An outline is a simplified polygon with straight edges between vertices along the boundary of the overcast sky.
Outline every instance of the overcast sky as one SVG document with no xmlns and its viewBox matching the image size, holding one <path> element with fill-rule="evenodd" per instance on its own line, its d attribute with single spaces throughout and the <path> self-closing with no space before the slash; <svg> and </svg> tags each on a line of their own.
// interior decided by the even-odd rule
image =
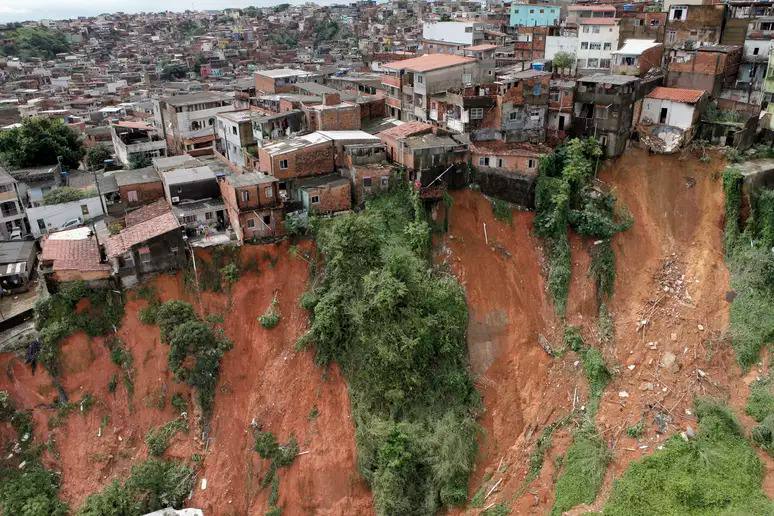
<svg viewBox="0 0 774 516">
<path fill-rule="evenodd" d="M 4 22 L 46 19 L 66 19 L 81 16 L 91 16 L 103 13 L 120 11 L 133 13 L 140 12 L 155 12 L 169 10 L 175 11 L 215 9 L 222 9 L 230 7 L 246 7 L 250 5 L 261 6 L 283 3 L 282 0 L 0 0 L 0 23 Z M 283 0 L 290 3 L 297 3 L 289 0 Z"/>
</svg>

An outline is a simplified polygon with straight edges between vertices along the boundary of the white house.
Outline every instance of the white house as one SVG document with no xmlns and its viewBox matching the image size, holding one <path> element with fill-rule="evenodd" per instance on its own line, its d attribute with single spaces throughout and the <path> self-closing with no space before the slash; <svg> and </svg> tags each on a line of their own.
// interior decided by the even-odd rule
<svg viewBox="0 0 774 516">
<path fill-rule="evenodd" d="M 37 238 L 46 233 L 60 229 L 66 223 L 72 223 L 72 225 L 79 225 L 104 214 L 102 202 L 99 196 L 95 196 L 79 200 L 65 203 L 27 208 L 27 214 L 32 234 Z"/>
<path fill-rule="evenodd" d="M 618 50 L 619 32 L 618 20 L 613 18 L 588 18 L 579 20 L 577 56 L 577 68 L 582 75 L 588 75 L 601 72 L 610 71 L 612 52 Z"/>
<path fill-rule="evenodd" d="M 703 90 L 661 87 L 656 87 L 643 99 L 638 128 L 641 134 L 642 140 L 653 149 L 662 152 L 672 152 L 692 139 L 699 121 L 707 96 L 707 92 Z"/>
</svg>

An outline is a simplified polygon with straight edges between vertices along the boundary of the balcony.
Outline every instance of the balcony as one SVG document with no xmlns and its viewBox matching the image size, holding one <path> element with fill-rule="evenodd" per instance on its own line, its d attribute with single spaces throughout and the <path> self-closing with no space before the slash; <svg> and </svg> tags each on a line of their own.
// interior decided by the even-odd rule
<svg viewBox="0 0 774 516">
<path fill-rule="evenodd" d="M 399 89 L 401 88 L 401 81 L 400 77 L 389 75 L 382 75 L 381 80 L 382 84 L 393 87 Z"/>
</svg>

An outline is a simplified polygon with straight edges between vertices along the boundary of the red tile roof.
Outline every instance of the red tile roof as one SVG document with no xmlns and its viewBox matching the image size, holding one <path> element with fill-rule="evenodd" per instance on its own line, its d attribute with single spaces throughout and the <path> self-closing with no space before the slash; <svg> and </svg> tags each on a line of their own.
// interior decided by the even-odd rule
<svg viewBox="0 0 774 516">
<path fill-rule="evenodd" d="M 497 45 L 489 44 L 477 44 L 479 45 L 468 46 L 470 47 L 466 47 L 462 50 L 478 51 L 481 51 L 490 50 L 498 48 Z"/>
<path fill-rule="evenodd" d="M 377 133 L 378 137 L 385 136 L 397 139 L 403 138 L 432 131 L 432 126 L 428 124 L 418 121 L 414 121 L 401 124 Z"/>
<path fill-rule="evenodd" d="M 171 209 L 166 199 L 161 198 L 150 204 L 141 207 L 126 214 L 125 219 L 126 228 L 148 220 L 170 211 Z"/>
<path fill-rule="evenodd" d="M 474 58 L 461 56 L 450 54 L 425 54 L 418 57 L 408 59 L 389 62 L 382 65 L 386 69 L 399 70 L 403 69 L 415 72 L 425 72 L 468 63 L 475 62 Z"/>
<path fill-rule="evenodd" d="M 657 87 L 649 93 L 646 98 L 675 101 L 675 102 L 690 103 L 690 104 L 698 102 L 706 92 L 703 90 L 676 88 L 662 87 Z"/>
<path fill-rule="evenodd" d="M 111 270 L 111 266 L 100 262 L 101 257 L 96 240 L 92 237 L 84 239 L 71 240 L 67 239 L 54 240 L 46 236 L 41 243 L 42 250 L 41 255 L 41 261 L 45 262 L 52 261 L 52 270 L 57 271 L 67 270 L 92 271 Z"/>
<path fill-rule="evenodd" d="M 179 223 L 174 215 L 171 211 L 158 216 L 126 228 L 116 235 L 109 237 L 105 244 L 106 255 L 109 259 L 120 255 L 130 250 L 133 246 L 169 232 L 179 227 Z"/>
</svg>

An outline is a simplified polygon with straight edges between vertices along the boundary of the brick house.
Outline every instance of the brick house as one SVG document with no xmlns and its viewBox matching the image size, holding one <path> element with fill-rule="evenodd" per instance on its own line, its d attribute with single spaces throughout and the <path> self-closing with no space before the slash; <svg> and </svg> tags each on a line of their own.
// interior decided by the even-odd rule
<svg viewBox="0 0 774 516">
<path fill-rule="evenodd" d="M 251 239 L 283 234 L 283 210 L 279 192 L 279 182 L 277 178 L 260 173 L 255 172 L 228 176 L 220 184 L 221 193 L 231 225 L 240 243 Z"/>
<path fill-rule="evenodd" d="M 720 44 L 721 30 L 724 23 L 725 4 L 704 4 L 695 5 L 675 4 L 669 6 L 664 42 L 665 46 L 670 49 L 685 49 Z"/>
<path fill-rule="evenodd" d="M 359 130 L 361 127 L 361 121 L 360 106 L 355 103 L 342 101 L 339 93 L 326 93 L 322 95 L 322 103 L 307 105 L 305 104 L 302 109 L 306 114 L 308 120 L 307 124 L 310 130 L 316 131 L 321 130 L 330 130 L 334 131 L 343 130 Z"/>
<path fill-rule="evenodd" d="M 671 87 L 706 90 L 714 97 L 719 96 L 722 89 L 734 87 L 742 58 L 742 47 L 733 45 L 711 45 L 694 50 L 673 52 L 670 56 L 666 81 L 666 86 Z"/>
<path fill-rule="evenodd" d="M 298 182 L 297 199 L 309 214 L 327 214 L 351 209 L 351 185 L 348 179 L 335 174 L 302 179 Z"/>
<path fill-rule="evenodd" d="M 345 167 L 341 167 L 341 173 L 350 180 L 352 194 L 355 204 L 359 206 L 371 195 L 384 191 L 390 187 L 394 171 L 392 167 L 386 164 L 387 159 L 386 146 L 382 143 L 374 143 L 372 144 L 355 144 L 345 146 Z"/>
<path fill-rule="evenodd" d="M 415 121 L 405 123 L 382 131 L 377 134 L 379 138 L 386 146 L 386 150 L 387 156 L 390 160 L 397 161 L 396 157 L 399 156 L 400 142 L 407 137 L 431 133 L 434 127 L 424 122 Z"/>
<path fill-rule="evenodd" d="M 40 266 L 45 278 L 58 282 L 64 282 L 81 280 L 89 282 L 103 282 L 109 278 L 112 270 L 110 265 L 102 262 L 98 242 L 88 226 L 44 235 L 41 244 Z"/>
<path fill-rule="evenodd" d="M 470 144 L 470 155 L 473 166 L 480 170 L 485 169 L 498 169 L 524 175 L 536 175 L 538 171 L 539 161 L 541 157 L 551 153 L 550 148 L 539 144 L 519 143 L 511 143 L 495 140 L 489 141 L 480 141 Z"/>
<path fill-rule="evenodd" d="M 139 169 L 124 171 L 118 171 L 114 175 L 117 185 L 120 198 L 126 207 L 133 207 L 150 203 L 165 197 L 164 187 L 161 179 L 153 166 Z"/>
<path fill-rule="evenodd" d="M 664 49 L 663 45 L 653 40 L 635 39 L 628 39 L 625 43 L 619 50 L 612 52 L 611 72 L 614 74 L 644 76 L 647 72 L 653 68 L 660 68 L 663 56 Z"/>
</svg>

